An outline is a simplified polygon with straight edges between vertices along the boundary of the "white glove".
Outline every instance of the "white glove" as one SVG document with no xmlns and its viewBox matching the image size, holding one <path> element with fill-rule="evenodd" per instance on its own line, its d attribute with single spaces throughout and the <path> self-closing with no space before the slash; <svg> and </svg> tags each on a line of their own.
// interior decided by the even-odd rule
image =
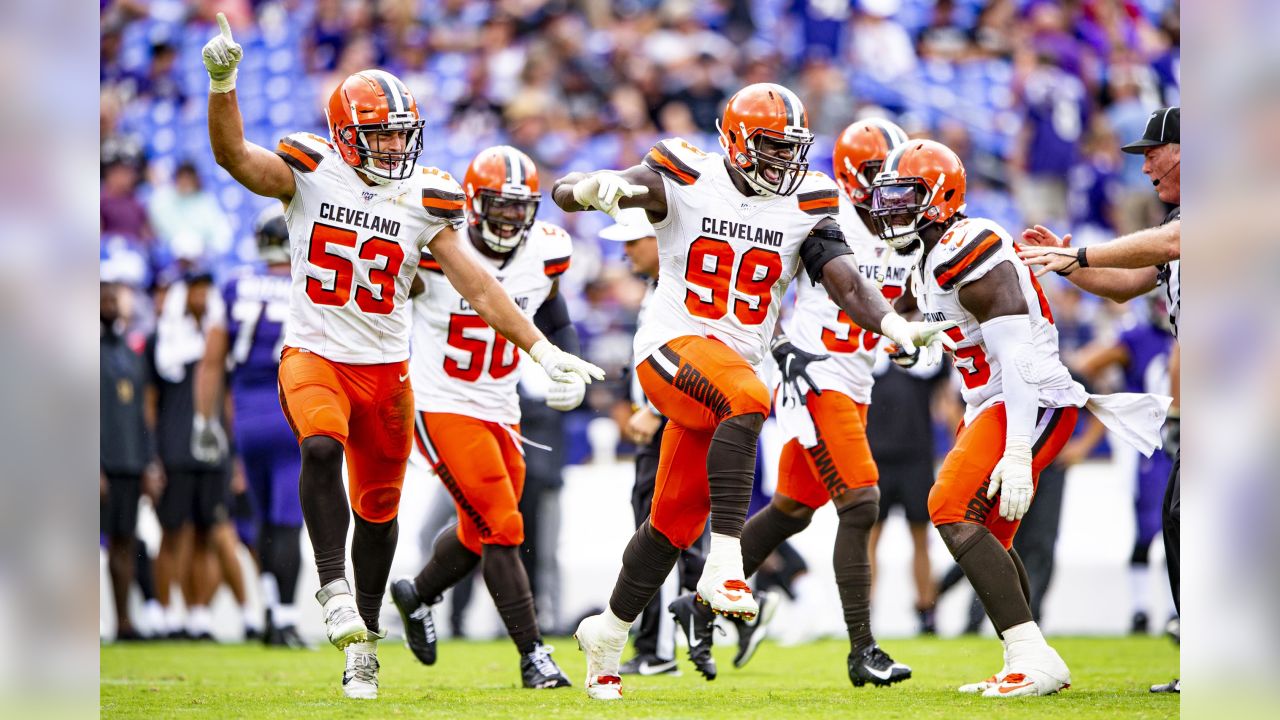
<svg viewBox="0 0 1280 720">
<path fill-rule="evenodd" d="M 594 380 L 602 379 L 606 376 L 602 369 L 554 346 L 550 341 L 544 339 L 539 341 L 528 351 L 533 360 L 541 365 L 551 379 L 557 383 L 569 383 L 576 379 L 588 385 Z"/>
<path fill-rule="evenodd" d="M 931 354 L 935 353 L 940 360 L 942 348 L 952 350 L 956 349 L 956 341 L 945 334 L 946 330 L 956 326 L 955 321 L 929 322 L 908 321 L 894 312 L 889 312 L 880 321 L 882 335 L 898 345 L 902 353 L 909 355 L 913 354 L 917 347 L 924 348 L 937 344 L 939 348 Z"/>
<path fill-rule="evenodd" d="M 1032 474 L 1032 453 L 1030 443 L 1024 440 L 1007 441 L 1004 454 L 992 472 L 987 498 L 992 499 L 998 491 L 1000 495 L 999 513 L 1002 518 L 1012 521 L 1020 520 L 1028 510 L 1034 493 Z"/>
<path fill-rule="evenodd" d="M 648 187 L 630 183 L 620 175 L 610 172 L 597 172 L 586 177 L 575 184 L 573 188 L 574 199 L 582 206 L 598 209 L 617 219 L 618 203 L 623 196 L 628 198 L 648 194 Z"/>
<path fill-rule="evenodd" d="M 570 411 L 576 408 L 583 402 L 586 390 L 585 383 L 582 379 L 573 375 L 568 382 L 554 382 L 549 385 L 546 396 L 545 404 L 552 409 L 564 412 Z"/>
<path fill-rule="evenodd" d="M 196 460 L 205 463 L 215 463 L 221 460 L 228 450 L 228 442 L 225 432 L 218 419 L 196 414 L 193 419 L 193 430 L 191 440 L 191 453 Z"/>
<path fill-rule="evenodd" d="M 210 93 L 228 93 L 235 89 L 235 83 L 238 71 L 237 67 L 243 56 L 242 47 L 234 41 L 228 22 L 224 14 L 219 12 L 217 18 L 221 33 L 206 43 L 202 52 L 202 57 L 210 78 Z"/>
</svg>

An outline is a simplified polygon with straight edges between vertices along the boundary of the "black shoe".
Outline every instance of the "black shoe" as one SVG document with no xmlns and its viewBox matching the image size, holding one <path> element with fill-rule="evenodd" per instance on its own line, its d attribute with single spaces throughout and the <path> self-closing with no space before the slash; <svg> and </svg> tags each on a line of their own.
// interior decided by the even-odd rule
<svg viewBox="0 0 1280 720">
<path fill-rule="evenodd" d="M 922 609 L 916 608 L 919 624 L 919 634 L 927 636 L 937 636 L 936 619 L 936 609 L 932 608 Z"/>
<path fill-rule="evenodd" d="M 1180 694 L 1180 679 L 1176 678 L 1168 683 L 1155 685 L 1152 685 L 1149 690 L 1152 693 L 1165 693 Z"/>
<path fill-rule="evenodd" d="M 168 640 L 183 641 L 192 640 L 193 637 L 185 628 L 171 631 L 163 637 Z"/>
<path fill-rule="evenodd" d="M 420 599 L 412 581 L 406 577 L 392 581 L 390 589 L 391 597 L 401 616 L 405 632 L 406 644 L 418 660 L 425 665 L 434 665 L 437 657 L 437 636 L 431 608 Z"/>
<path fill-rule="evenodd" d="M 848 670 L 850 679 L 855 687 L 861 687 L 868 682 L 878 686 L 885 686 L 911 678 L 911 667 L 896 662 L 876 644 L 872 644 L 860 652 L 851 652 L 848 657 Z"/>
<path fill-rule="evenodd" d="M 198 642 L 214 642 L 215 640 L 214 636 L 209 631 L 204 631 L 197 633 L 188 633 L 190 640 Z"/>
<path fill-rule="evenodd" d="M 758 601 L 759 610 L 754 621 L 749 624 L 743 621 L 735 621 L 738 633 L 738 651 L 733 661 L 734 668 L 742 668 L 751 660 L 760 643 L 767 635 L 767 627 L 776 612 L 780 598 L 777 593 L 768 591 L 760 591 L 755 594 Z"/>
<path fill-rule="evenodd" d="M 246 625 L 244 633 L 244 642 L 251 642 L 265 640 L 266 633 L 263 631 Z"/>
<path fill-rule="evenodd" d="M 290 649 L 311 649 L 310 645 L 301 637 L 293 625 L 281 627 L 272 627 L 264 637 L 264 644 L 269 647 L 278 647 Z"/>
<path fill-rule="evenodd" d="M 688 642 L 689 658 L 699 672 L 709 681 L 715 679 L 717 675 L 716 663 L 712 655 L 712 640 L 714 615 L 709 606 L 695 602 L 693 594 L 685 594 L 673 601 L 668 608 Z"/>
<path fill-rule="evenodd" d="M 1133 614 L 1131 621 L 1130 634 L 1137 635 L 1146 635 L 1149 631 L 1149 620 L 1148 616 L 1145 612 L 1139 611 Z"/>
<path fill-rule="evenodd" d="M 531 689 L 551 689 L 563 687 L 571 687 L 571 683 L 555 662 L 551 655 L 553 648 L 538 642 L 532 651 L 521 656 L 521 668 L 523 687 Z"/>
<path fill-rule="evenodd" d="M 116 643 L 133 642 L 142 642 L 150 639 L 149 637 L 132 628 L 127 628 L 116 633 L 115 641 Z"/>
<path fill-rule="evenodd" d="M 664 660 L 653 654 L 638 654 L 630 660 L 621 665 L 619 671 L 620 675 L 631 675 L 650 676 L 664 674 L 669 674 L 675 676 L 681 675 L 678 665 L 674 659 Z"/>
</svg>

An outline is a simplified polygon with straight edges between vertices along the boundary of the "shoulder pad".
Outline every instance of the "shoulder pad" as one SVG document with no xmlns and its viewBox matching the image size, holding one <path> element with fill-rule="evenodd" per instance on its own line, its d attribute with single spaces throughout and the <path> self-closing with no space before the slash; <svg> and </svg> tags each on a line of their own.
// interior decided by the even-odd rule
<svg viewBox="0 0 1280 720">
<path fill-rule="evenodd" d="M 543 270 L 546 276 L 555 278 L 564 273 L 569 268 L 572 254 L 572 239 L 568 232 L 560 226 L 538 220 L 530 230 L 530 241 L 536 244 L 537 252 L 543 263 Z"/>
<path fill-rule="evenodd" d="M 685 186 L 694 184 L 701 175 L 695 167 L 708 157 L 706 153 L 680 138 L 670 138 L 656 143 L 645 156 L 642 164 L 679 185 Z"/>
<path fill-rule="evenodd" d="M 1013 243 L 1006 231 L 994 222 L 981 218 L 970 218 L 961 221 L 948 230 L 930 253 L 936 255 L 932 272 L 942 290 L 951 290 L 980 278 L 1001 261 L 1001 250 L 1006 247 L 1012 249 Z"/>
<path fill-rule="evenodd" d="M 302 173 L 312 173 L 324 159 L 334 152 L 334 148 L 329 142 L 318 136 L 311 133 L 297 132 L 286 136 L 280 140 L 275 151 L 293 170 Z"/>
<path fill-rule="evenodd" d="M 421 202 L 428 215 L 440 220 L 448 222 L 457 228 L 461 228 L 464 218 L 464 197 L 461 186 L 449 173 L 434 167 L 427 166 L 419 168 L 417 175 L 421 188 Z"/>
</svg>

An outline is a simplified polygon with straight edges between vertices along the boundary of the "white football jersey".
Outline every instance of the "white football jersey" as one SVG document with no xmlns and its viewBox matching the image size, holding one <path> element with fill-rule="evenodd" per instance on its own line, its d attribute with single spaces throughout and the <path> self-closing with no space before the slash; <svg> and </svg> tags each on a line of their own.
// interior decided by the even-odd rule
<svg viewBox="0 0 1280 720">
<path fill-rule="evenodd" d="M 828 359 L 810 364 L 807 371 L 820 389 L 838 391 L 861 403 L 869 403 L 874 380 L 872 372 L 881 336 L 858 327 L 831 299 L 825 288 L 812 282 L 802 268 L 797 279 L 795 310 L 784 322 L 784 332 L 796 347 L 811 353 L 830 355 Z M 891 302 L 904 293 L 917 255 L 900 255 L 868 230 L 848 198 L 841 195 L 839 223 L 846 240 L 852 249 L 860 272 L 880 287 L 885 298 Z"/>
<path fill-rule="evenodd" d="M 1002 396 L 1002 369 L 999 362 L 986 348 L 978 320 L 960 304 L 959 290 L 966 284 L 977 280 L 1002 263 L 1008 262 L 1014 267 L 1032 325 L 1033 358 L 1029 368 L 1036 374 L 1041 406 L 1049 407 L 1081 404 L 1063 400 L 1078 388 L 1059 358 L 1058 335 L 1047 299 L 1030 269 L 1018 258 L 1013 240 L 1003 228 L 988 219 L 970 218 L 955 223 L 923 260 L 921 286 L 916 288 L 917 298 L 927 321 L 955 321 L 958 325 L 946 332 L 958 343 L 952 357 L 963 382 L 962 394 L 967 406 L 967 419 Z"/>
<path fill-rule="evenodd" d="M 517 387 L 521 357 L 516 345 L 494 331 L 446 279 L 436 261 L 427 253 L 421 259 L 421 276 L 427 289 L 414 298 L 413 354 L 410 363 L 416 408 L 420 411 L 460 414 L 486 421 L 514 424 L 520 421 Z M 525 315 L 531 318 L 548 297 L 556 280 L 569 266 L 573 244 L 568 233 L 558 226 L 539 221 L 530 229 L 528 238 L 501 264 L 483 255 L 468 242 L 463 244 L 495 278 Z"/>
<path fill-rule="evenodd" d="M 715 337 L 755 366 L 762 360 L 777 321 L 782 296 L 799 267 L 799 249 L 812 229 L 824 217 L 838 214 L 838 191 L 833 181 L 822 173 L 808 172 L 796 193 L 785 197 L 744 195 L 733 186 L 723 155 L 704 153 L 680 138 L 658 142 L 643 160 L 645 165 L 662 175 L 668 206 L 666 217 L 653 224 L 659 244 L 660 267 L 657 291 L 645 310 L 635 340 L 635 359 L 639 363 L 665 343 L 682 336 Z"/>
<path fill-rule="evenodd" d="M 292 168 L 297 190 L 284 212 L 290 234 L 292 283 L 286 345 L 308 350 L 332 361 L 353 364 L 376 364 L 402 361 L 409 356 L 411 311 L 408 292 L 423 250 L 443 227 L 463 228 L 463 197 L 461 188 L 449 174 L 432 167 L 417 167 L 407 180 L 370 187 L 325 139 L 310 133 L 296 133 L 282 138 L 275 152 Z"/>
</svg>

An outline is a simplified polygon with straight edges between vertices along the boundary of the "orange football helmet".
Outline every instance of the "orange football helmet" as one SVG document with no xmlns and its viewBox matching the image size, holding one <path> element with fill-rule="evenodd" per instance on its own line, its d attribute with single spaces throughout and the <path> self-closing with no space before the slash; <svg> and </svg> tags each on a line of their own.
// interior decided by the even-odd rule
<svg viewBox="0 0 1280 720">
<path fill-rule="evenodd" d="M 538 171 L 534 163 L 525 153 L 510 146 L 503 145 L 485 148 L 471 161 L 464 178 L 464 189 L 468 222 L 473 232 L 478 231 L 486 245 L 496 252 L 509 254 L 523 242 L 534 222 L 540 199 Z"/>
<path fill-rule="evenodd" d="M 869 207 L 872 183 L 890 152 L 908 140 L 907 134 L 897 125 L 887 120 L 875 118 L 856 122 L 848 126 L 838 137 L 833 154 L 833 168 L 836 181 L 854 204 L 865 208 Z"/>
<path fill-rule="evenodd" d="M 765 194 L 786 196 L 795 193 L 808 167 L 807 154 L 815 138 L 808 128 L 807 114 L 799 98 L 789 89 L 773 83 L 756 83 L 741 89 L 729 99 L 721 121 L 717 123 L 721 145 L 731 163 L 755 189 Z"/>
<path fill-rule="evenodd" d="M 422 150 L 422 130 L 426 122 L 419 115 L 415 100 L 403 82 L 387 71 L 372 69 L 353 73 L 337 87 L 330 97 L 326 112 L 332 138 L 344 161 L 375 182 L 384 183 L 405 179 L 411 173 Z"/>
<path fill-rule="evenodd" d="M 932 140 L 911 140 L 900 145 L 889 154 L 873 185 L 870 213 L 880 235 L 892 248 L 901 249 L 909 247 L 919 239 L 919 231 L 931 224 L 946 222 L 965 209 L 966 176 L 964 167 L 958 156 L 947 146 Z"/>
</svg>

